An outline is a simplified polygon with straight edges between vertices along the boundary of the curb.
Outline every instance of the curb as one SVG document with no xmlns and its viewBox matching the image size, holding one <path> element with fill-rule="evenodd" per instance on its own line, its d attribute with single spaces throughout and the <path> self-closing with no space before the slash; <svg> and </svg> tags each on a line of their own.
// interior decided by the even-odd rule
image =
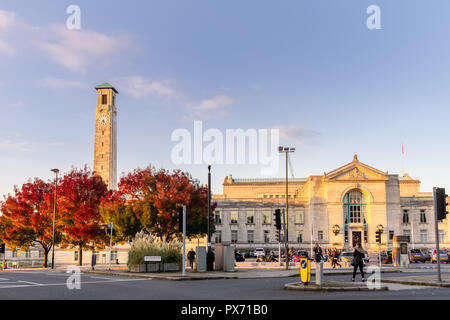
<svg viewBox="0 0 450 320">
<path fill-rule="evenodd" d="M 427 286 L 437 287 L 448 288 L 450 287 L 450 283 L 436 283 L 420 282 L 412 281 L 392 280 L 381 280 L 381 282 L 388 283 L 400 284 L 407 285 Z"/>
<path fill-rule="evenodd" d="M 349 286 L 345 287 L 345 286 L 341 287 L 331 286 L 318 286 L 314 284 L 304 285 L 298 282 L 294 283 L 289 283 L 284 285 L 284 290 L 299 291 L 311 291 L 315 292 L 320 291 L 332 292 L 345 291 L 387 291 L 389 287 L 383 286 L 379 289 L 370 289 L 365 286 Z M 338 283 L 337 281 L 332 283 Z M 341 282 L 339 283 L 346 284 Z"/>
</svg>

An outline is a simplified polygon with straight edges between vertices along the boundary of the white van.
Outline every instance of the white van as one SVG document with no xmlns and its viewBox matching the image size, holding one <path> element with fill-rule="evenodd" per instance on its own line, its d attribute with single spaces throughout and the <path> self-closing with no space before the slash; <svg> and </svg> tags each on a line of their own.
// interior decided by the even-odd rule
<svg viewBox="0 0 450 320">
<path fill-rule="evenodd" d="M 265 257 L 265 252 L 264 248 L 256 248 L 254 252 L 254 256 L 256 257 L 261 256 Z"/>
</svg>

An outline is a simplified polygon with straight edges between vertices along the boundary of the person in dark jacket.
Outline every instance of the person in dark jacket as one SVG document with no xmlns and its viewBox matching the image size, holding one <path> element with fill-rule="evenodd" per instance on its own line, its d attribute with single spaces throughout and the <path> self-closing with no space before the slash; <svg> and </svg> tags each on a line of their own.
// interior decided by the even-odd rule
<svg viewBox="0 0 450 320">
<path fill-rule="evenodd" d="M 314 258 L 315 262 L 320 262 L 322 259 L 322 249 L 316 242 L 314 249 L 313 247 L 314 254 Z"/>
<path fill-rule="evenodd" d="M 355 278 L 358 267 L 359 268 L 361 273 L 362 279 L 362 281 L 365 281 L 363 268 L 364 266 L 364 262 L 365 252 L 361 245 L 361 243 L 357 243 L 356 248 L 355 246 L 353 257 L 354 255 L 354 269 L 353 274 L 352 281 L 355 281 Z"/>
<path fill-rule="evenodd" d="M 187 257 L 188 255 L 189 264 L 192 270 L 193 268 L 196 254 L 195 251 L 191 248 L 190 252 L 189 250 Z"/>
</svg>

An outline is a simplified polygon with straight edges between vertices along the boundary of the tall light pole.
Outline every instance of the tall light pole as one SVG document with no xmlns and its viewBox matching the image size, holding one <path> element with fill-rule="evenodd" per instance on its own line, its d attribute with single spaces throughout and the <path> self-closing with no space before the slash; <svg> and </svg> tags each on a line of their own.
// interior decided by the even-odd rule
<svg viewBox="0 0 450 320">
<path fill-rule="evenodd" d="M 51 171 L 55 173 L 55 191 L 54 204 L 53 223 L 53 227 L 52 246 L 52 269 L 54 269 L 54 259 L 55 239 L 55 223 L 56 219 L 57 201 L 57 193 L 58 181 L 58 177 L 59 169 L 57 169 L 51 169 Z"/>
<path fill-rule="evenodd" d="M 292 148 L 279 146 L 279 153 L 285 153 L 286 167 L 286 194 L 285 198 L 286 198 L 285 219 L 285 248 L 286 266 L 286 270 L 288 270 L 289 266 L 288 245 L 288 207 L 289 203 L 288 182 L 288 154 L 291 153 L 295 152 L 295 148 Z"/>
</svg>

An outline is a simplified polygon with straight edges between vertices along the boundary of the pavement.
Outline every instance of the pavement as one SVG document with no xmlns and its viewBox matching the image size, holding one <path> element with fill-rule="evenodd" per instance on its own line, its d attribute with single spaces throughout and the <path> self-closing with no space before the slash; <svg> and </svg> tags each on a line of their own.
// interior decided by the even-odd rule
<svg viewBox="0 0 450 320">
<path fill-rule="evenodd" d="M 310 291 L 311 292 L 285 290 L 284 286 L 297 280 L 291 277 L 258 278 L 220 279 L 211 279 L 207 281 L 168 281 L 152 278 L 139 278 L 134 276 L 124 277 L 85 273 L 79 274 L 79 288 L 71 288 L 67 285 L 71 280 L 72 275 L 59 270 L 40 270 L 34 271 L 0 272 L 0 300 L 127 300 L 131 299 L 148 300 L 221 300 L 239 301 L 252 300 L 295 300 L 340 299 L 344 300 L 395 299 L 450 299 L 450 288 L 443 288 L 424 286 L 414 286 L 392 283 L 383 284 L 390 290 L 378 291 L 344 291 L 340 292 Z M 350 283 L 350 276 L 343 274 L 330 274 L 325 276 L 325 280 Z M 406 273 L 385 273 L 382 278 L 390 278 L 411 275 Z M 357 283 L 362 284 L 357 277 Z"/>
<path fill-rule="evenodd" d="M 292 277 L 299 277 L 299 267 L 289 267 L 289 271 L 282 267 L 272 267 L 268 268 L 260 268 L 236 267 L 234 272 L 229 272 L 215 271 L 202 273 L 189 271 L 188 269 L 184 277 L 181 272 L 151 273 L 133 273 L 126 270 L 115 270 L 111 271 L 105 270 L 84 270 L 83 273 L 90 274 L 98 274 L 111 276 L 128 277 L 133 277 L 146 278 L 177 281 L 186 280 L 241 279 L 281 278 Z M 345 268 L 344 267 L 335 269 L 329 268 L 324 269 L 324 275 L 349 275 L 353 273 L 353 268 Z M 399 272 L 399 271 L 391 267 L 382 267 L 381 272 L 384 273 L 388 273 Z M 315 276 L 315 270 L 313 268 L 310 275 Z"/>
</svg>

